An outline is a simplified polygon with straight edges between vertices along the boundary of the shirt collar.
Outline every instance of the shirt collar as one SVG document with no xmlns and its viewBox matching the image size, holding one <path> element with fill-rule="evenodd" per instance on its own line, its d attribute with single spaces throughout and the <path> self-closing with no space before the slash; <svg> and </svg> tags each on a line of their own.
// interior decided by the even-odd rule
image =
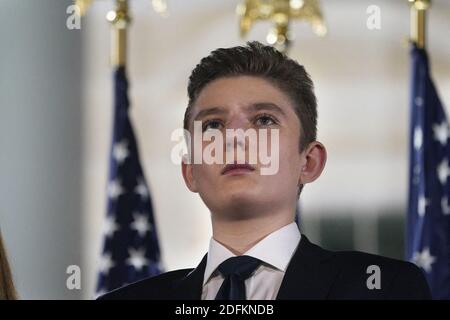
<svg viewBox="0 0 450 320">
<path fill-rule="evenodd" d="M 258 259 L 268 264 L 281 271 L 285 272 L 291 258 L 300 240 L 301 236 L 300 232 L 296 223 L 293 222 L 273 232 L 264 238 L 246 252 L 244 254 Z M 207 263 L 204 275 L 203 285 L 209 280 L 211 276 L 220 264 L 229 258 L 236 256 L 224 246 L 211 237 L 207 259 Z"/>
</svg>

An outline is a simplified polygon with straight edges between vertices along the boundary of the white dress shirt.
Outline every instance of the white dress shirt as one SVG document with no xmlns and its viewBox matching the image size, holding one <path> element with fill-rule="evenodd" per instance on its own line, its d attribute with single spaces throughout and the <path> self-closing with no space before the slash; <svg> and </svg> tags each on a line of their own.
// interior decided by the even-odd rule
<svg viewBox="0 0 450 320">
<path fill-rule="evenodd" d="M 247 300 L 274 300 L 278 293 L 287 267 L 297 247 L 301 237 L 297 224 L 293 222 L 268 235 L 243 254 L 264 261 L 245 282 Z M 211 237 L 207 258 L 207 262 L 204 275 L 202 296 L 202 300 L 214 300 L 225 278 L 216 270 L 221 263 L 229 258 L 236 256 L 224 246 Z"/>
</svg>

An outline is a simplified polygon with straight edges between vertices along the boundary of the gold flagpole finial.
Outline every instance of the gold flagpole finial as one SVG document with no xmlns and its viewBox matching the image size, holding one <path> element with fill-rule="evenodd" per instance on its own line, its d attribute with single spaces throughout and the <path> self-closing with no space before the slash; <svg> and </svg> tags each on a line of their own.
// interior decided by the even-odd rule
<svg viewBox="0 0 450 320">
<path fill-rule="evenodd" d="M 115 9 L 108 12 L 106 18 L 111 23 L 112 27 L 111 61 L 113 66 L 124 66 L 126 62 L 127 40 L 127 30 L 131 20 L 128 8 L 128 0 L 115 0 Z M 153 9 L 162 16 L 164 17 L 168 16 L 167 4 L 167 0 L 152 0 Z M 92 4 L 94 0 L 75 0 L 75 4 L 79 9 L 80 15 L 84 16 L 89 8 Z"/>
<path fill-rule="evenodd" d="M 281 51 L 287 50 L 292 37 L 288 29 L 289 23 L 292 19 L 304 20 L 311 24 L 314 32 L 319 36 L 323 36 L 328 32 L 320 9 L 319 0 L 245 0 L 244 3 L 240 3 L 237 7 L 236 11 L 240 19 L 240 33 L 242 38 L 246 35 L 256 20 L 269 20 L 273 21 L 275 25 L 269 32 L 267 36 L 267 42 L 276 47 Z"/>
<path fill-rule="evenodd" d="M 75 0 L 75 4 L 79 9 L 80 15 L 83 16 L 85 15 L 88 9 L 91 5 L 93 0 Z"/>
<path fill-rule="evenodd" d="M 126 63 L 127 33 L 127 29 L 131 21 L 128 10 L 128 0 L 116 0 L 116 4 L 115 9 L 108 12 L 106 18 L 111 23 L 112 27 L 111 59 L 112 65 L 117 66 L 124 66 Z"/>
<path fill-rule="evenodd" d="M 418 48 L 425 48 L 426 42 L 426 12 L 430 5 L 430 0 L 408 0 L 411 4 L 411 32 L 410 37 L 412 42 L 416 44 Z"/>
</svg>

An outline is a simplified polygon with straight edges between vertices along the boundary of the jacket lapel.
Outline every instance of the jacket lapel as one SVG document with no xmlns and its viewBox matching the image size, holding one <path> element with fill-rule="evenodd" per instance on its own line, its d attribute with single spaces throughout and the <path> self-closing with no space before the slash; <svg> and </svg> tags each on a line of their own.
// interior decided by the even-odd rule
<svg viewBox="0 0 450 320">
<path fill-rule="evenodd" d="M 206 253 L 199 265 L 180 280 L 175 284 L 175 289 L 174 291 L 175 299 L 184 300 L 200 300 L 202 292 L 203 284 L 203 279 L 206 266 L 207 259 L 207 255 Z"/>
<path fill-rule="evenodd" d="M 300 242 L 288 266 L 276 299 L 279 300 L 297 300 L 320 299 L 325 299 L 340 269 L 330 262 L 334 252 L 327 251 L 313 244 L 302 234 Z"/>
</svg>

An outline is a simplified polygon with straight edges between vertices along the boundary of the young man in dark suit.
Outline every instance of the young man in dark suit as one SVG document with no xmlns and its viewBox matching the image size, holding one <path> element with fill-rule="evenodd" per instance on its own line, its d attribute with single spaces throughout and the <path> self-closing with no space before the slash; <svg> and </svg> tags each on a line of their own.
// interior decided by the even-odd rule
<svg viewBox="0 0 450 320">
<path fill-rule="evenodd" d="M 192 157 L 183 159 L 182 172 L 186 185 L 193 192 L 198 193 L 210 211 L 213 233 L 208 252 L 196 268 L 172 271 L 124 287 L 105 295 L 101 299 L 304 299 L 429 299 L 430 293 L 421 270 L 413 264 L 359 252 L 331 252 L 311 243 L 304 234 L 300 233 L 294 221 L 296 205 L 303 186 L 317 179 L 326 164 L 326 148 L 316 140 L 317 109 L 312 80 L 301 65 L 272 48 L 256 42 L 250 42 L 246 46 L 215 50 L 197 65 L 190 76 L 188 88 L 189 101 L 183 125 L 194 141 L 199 134 L 210 132 L 222 133 L 225 137 L 221 146 L 224 155 L 241 148 L 246 156 L 244 163 L 239 163 L 233 153 L 232 162 L 210 163 L 192 161 Z M 255 129 L 259 138 L 263 131 L 268 134 L 267 148 L 277 160 L 275 174 L 262 174 L 269 165 L 265 162 L 249 163 L 249 136 L 226 138 L 226 131 Z M 201 152 L 213 142 L 201 140 Z M 195 131 L 194 121 L 200 121 L 201 131 Z M 194 152 L 189 143 L 190 155 Z"/>
</svg>

